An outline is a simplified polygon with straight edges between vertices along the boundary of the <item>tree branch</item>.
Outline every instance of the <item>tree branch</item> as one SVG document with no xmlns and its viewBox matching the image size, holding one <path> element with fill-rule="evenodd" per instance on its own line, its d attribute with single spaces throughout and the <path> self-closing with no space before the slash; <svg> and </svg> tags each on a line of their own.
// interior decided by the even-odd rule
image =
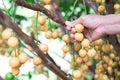
<svg viewBox="0 0 120 80">
<path fill-rule="evenodd" d="M 43 7 L 43 6 L 36 4 L 32 4 L 28 3 L 23 0 L 14 0 L 15 3 L 19 5 L 33 10 L 42 12 L 46 15 L 50 17 L 48 18 L 50 18 L 56 22 L 62 25 L 65 25 L 65 21 L 62 17 L 61 20 L 59 17 L 52 13 L 48 10 Z"/>
<path fill-rule="evenodd" d="M 48 60 L 44 54 L 35 43 L 33 39 L 31 39 L 33 38 L 27 35 L 19 28 L 17 24 L 13 22 L 11 18 L 2 12 L 2 10 L 0 10 L 0 19 L 4 24 L 10 28 L 15 32 L 16 32 L 16 33 L 24 42 L 32 47 L 39 57 L 43 60 L 43 64 L 52 71 L 64 80 L 71 80 L 73 79 L 66 76 L 68 75 L 65 75 L 60 69 L 59 71 L 59 67 L 58 69 L 49 59 Z"/>
</svg>

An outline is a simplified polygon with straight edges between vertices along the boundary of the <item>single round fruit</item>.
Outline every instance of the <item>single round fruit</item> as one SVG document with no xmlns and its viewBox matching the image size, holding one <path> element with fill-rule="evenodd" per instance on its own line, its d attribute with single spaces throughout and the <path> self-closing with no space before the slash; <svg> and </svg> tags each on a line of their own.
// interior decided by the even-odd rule
<svg viewBox="0 0 120 80">
<path fill-rule="evenodd" d="M 12 31 L 9 29 L 5 29 L 2 33 L 2 39 L 5 40 L 9 39 L 12 35 Z"/>
<path fill-rule="evenodd" d="M 49 4 L 51 1 L 52 0 L 42 0 L 44 4 Z"/>
<path fill-rule="evenodd" d="M 47 31 L 45 34 L 45 37 L 48 39 L 52 38 L 52 32 L 51 31 Z"/>
<path fill-rule="evenodd" d="M 101 39 L 99 39 L 94 42 L 96 46 L 99 46 L 103 44 L 103 40 Z"/>
<path fill-rule="evenodd" d="M 47 9 L 50 11 L 52 11 L 52 6 L 48 4 L 43 7 Z"/>
<path fill-rule="evenodd" d="M 115 3 L 117 4 L 114 5 L 114 9 L 119 10 L 120 8 L 120 4 Z"/>
<path fill-rule="evenodd" d="M 17 47 L 19 42 L 17 38 L 15 37 L 10 37 L 8 40 L 8 46 L 11 48 L 16 48 Z"/>
<path fill-rule="evenodd" d="M 5 80 L 13 80 L 14 79 L 14 75 L 10 72 L 5 75 Z"/>
<path fill-rule="evenodd" d="M 18 57 L 21 64 L 25 64 L 23 63 L 27 62 L 28 58 L 29 59 L 27 54 L 23 53 L 21 53 Z"/>
<path fill-rule="evenodd" d="M 43 52 L 47 52 L 48 50 L 48 45 L 44 43 L 42 43 L 39 45 L 39 49 Z"/>
<path fill-rule="evenodd" d="M 44 24 L 45 25 L 40 26 L 40 30 L 46 32 L 48 31 L 48 25 Z"/>
<path fill-rule="evenodd" d="M 33 58 L 33 63 L 36 65 L 40 65 L 42 63 L 42 59 L 40 57 L 36 56 Z"/>
<path fill-rule="evenodd" d="M 79 52 L 79 56 L 83 58 L 84 57 L 86 56 L 87 52 L 85 49 L 81 49 Z"/>
<path fill-rule="evenodd" d="M 28 45 L 27 47 L 30 52 L 33 52 L 34 51 L 32 47 Z"/>
<path fill-rule="evenodd" d="M 84 39 L 84 35 L 81 33 L 75 33 L 75 39 L 78 41 L 82 41 Z"/>
<path fill-rule="evenodd" d="M 74 78 L 79 79 L 81 78 L 82 74 L 80 70 L 75 70 L 73 74 Z"/>
<path fill-rule="evenodd" d="M 77 65 L 78 64 L 82 63 L 82 58 L 78 57 L 76 60 Z"/>
<path fill-rule="evenodd" d="M 9 64 L 11 68 L 15 68 L 19 67 L 20 63 L 19 59 L 17 57 L 13 57 L 9 60 Z"/>
<path fill-rule="evenodd" d="M 87 48 L 88 46 L 89 48 L 90 42 L 88 39 L 83 39 L 82 43 L 81 43 L 83 47 Z"/>
<path fill-rule="evenodd" d="M 84 28 L 84 26 L 80 24 L 76 24 L 75 27 L 76 32 L 79 33 L 83 32 Z"/>
<path fill-rule="evenodd" d="M 45 24 L 46 20 L 46 17 L 44 16 L 39 16 L 38 19 L 38 23 L 41 25 Z"/>
<path fill-rule="evenodd" d="M 98 11 L 101 13 L 105 11 L 105 6 L 101 5 L 98 7 Z"/>
<path fill-rule="evenodd" d="M 64 45 L 62 48 L 63 52 L 66 53 L 70 51 L 70 47 L 68 45 Z"/>
<path fill-rule="evenodd" d="M 20 72 L 19 68 L 14 68 L 16 69 L 12 69 L 12 74 L 15 76 L 17 76 Z"/>
<path fill-rule="evenodd" d="M 101 3 L 101 0 L 96 0 L 97 3 Z"/>
<path fill-rule="evenodd" d="M 110 45 L 108 44 L 104 44 L 102 47 L 102 51 L 105 53 L 109 53 L 110 51 Z"/>
<path fill-rule="evenodd" d="M 87 55 L 89 56 L 87 57 L 93 58 L 97 53 L 95 49 L 93 48 L 91 49 L 89 49 Z"/>
<path fill-rule="evenodd" d="M 115 59 L 116 55 L 115 57 L 115 53 L 110 53 L 110 57 L 111 59 Z"/>
<path fill-rule="evenodd" d="M 80 43 L 75 42 L 74 45 L 74 49 L 75 51 L 79 51 L 80 49 Z"/>
<path fill-rule="evenodd" d="M 59 34 L 60 33 L 56 30 L 55 29 L 52 33 L 52 35 L 53 39 L 54 39 L 58 38 Z"/>
<path fill-rule="evenodd" d="M 66 34 L 66 36 L 65 34 L 62 38 L 63 41 L 67 43 L 70 42 L 70 36 Z"/>
</svg>

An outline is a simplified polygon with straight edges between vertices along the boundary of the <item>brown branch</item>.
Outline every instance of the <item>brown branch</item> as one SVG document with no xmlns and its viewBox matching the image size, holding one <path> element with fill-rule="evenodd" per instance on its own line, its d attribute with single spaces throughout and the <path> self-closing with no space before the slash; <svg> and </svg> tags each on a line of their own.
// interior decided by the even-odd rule
<svg viewBox="0 0 120 80">
<path fill-rule="evenodd" d="M 19 5 L 33 10 L 42 12 L 46 15 L 50 17 L 48 18 L 50 18 L 56 22 L 62 25 L 65 25 L 65 21 L 62 17 L 61 20 L 59 17 L 52 13 L 48 10 L 42 6 L 37 4 L 32 4 L 28 3 L 23 0 L 14 0 L 15 3 Z"/>
<path fill-rule="evenodd" d="M 59 71 L 59 67 L 58 69 L 52 62 L 50 62 L 49 58 L 48 60 L 44 54 L 35 43 L 33 39 L 31 39 L 33 38 L 27 35 L 19 28 L 17 24 L 13 22 L 11 18 L 2 12 L 2 10 L 0 10 L 0 19 L 4 24 L 10 28 L 15 32 L 16 32 L 16 33 L 24 42 L 32 47 L 39 57 L 43 60 L 43 64 L 52 71 L 64 80 L 73 80 L 70 78 L 66 76 L 68 75 L 65 75 L 60 69 Z"/>
<path fill-rule="evenodd" d="M 51 4 L 52 4 L 54 11 L 54 13 L 60 18 L 58 19 L 63 19 L 63 17 L 61 13 L 61 11 L 59 5 L 58 0 L 53 0 Z M 60 27 L 62 31 L 63 34 L 66 34 L 66 28 L 64 27 Z M 64 26 L 62 25 L 60 24 L 60 26 Z"/>
</svg>

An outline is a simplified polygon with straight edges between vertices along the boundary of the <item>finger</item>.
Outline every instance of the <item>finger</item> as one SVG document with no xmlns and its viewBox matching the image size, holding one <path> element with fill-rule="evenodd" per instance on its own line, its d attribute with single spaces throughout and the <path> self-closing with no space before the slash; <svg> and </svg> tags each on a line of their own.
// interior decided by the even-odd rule
<svg viewBox="0 0 120 80">
<path fill-rule="evenodd" d="M 89 42 L 92 42 L 91 33 L 91 31 L 89 29 L 85 28 L 84 33 L 86 37 L 87 38 L 91 41 Z"/>
<path fill-rule="evenodd" d="M 92 41 L 94 41 L 98 39 L 99 39 L 105 35 L 105 32 L 103 27 L 100 27 L 96 29 L 92 32 L 91 37 Z"/>
<path fill-rule="evenodd" d="M 70 21 L 66 21 L 65 24 L 68 26 L 74 27 L 76 24 L 82 24 L 83 21 L 82 18 L 79 18 L 71 22 Z"/>
</svg>

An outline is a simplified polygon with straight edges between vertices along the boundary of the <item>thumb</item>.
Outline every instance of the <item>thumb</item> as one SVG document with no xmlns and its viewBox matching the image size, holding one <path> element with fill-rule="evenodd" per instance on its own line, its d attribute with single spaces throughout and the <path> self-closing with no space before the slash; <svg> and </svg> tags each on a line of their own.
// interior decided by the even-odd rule
<svg viewBox="0 0 120 80">
<path fill-rule="evenodd" d="M 71 22 L 70 21 L 66 21 L 65 24 L 68 26 L 74 27 L 76 24 L 82 24 L 83 21 L 82 18 L 79 18 Z"/>
</svg>

